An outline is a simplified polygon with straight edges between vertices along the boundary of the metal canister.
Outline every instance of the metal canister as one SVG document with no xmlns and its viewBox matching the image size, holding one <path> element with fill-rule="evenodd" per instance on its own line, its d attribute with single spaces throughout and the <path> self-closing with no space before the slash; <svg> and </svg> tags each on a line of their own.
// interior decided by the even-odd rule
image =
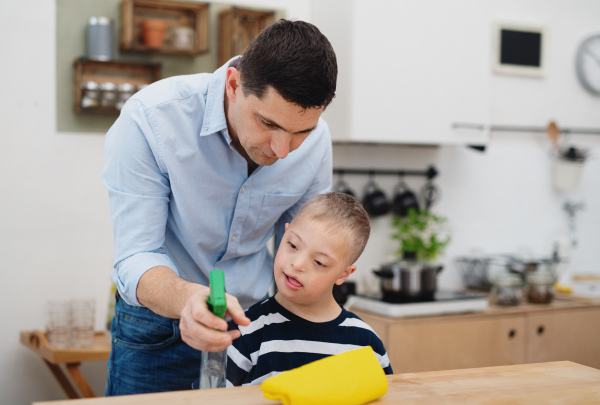
<svg viewBox="0 0 600 405">
<path fill-rule="evenodd" d="M 113 56 L 113 22 L 109 17 L 91 17 L 87 26 L 87 57 L 90 59 L 105 61 L 111 60 Z"/>
</svg>

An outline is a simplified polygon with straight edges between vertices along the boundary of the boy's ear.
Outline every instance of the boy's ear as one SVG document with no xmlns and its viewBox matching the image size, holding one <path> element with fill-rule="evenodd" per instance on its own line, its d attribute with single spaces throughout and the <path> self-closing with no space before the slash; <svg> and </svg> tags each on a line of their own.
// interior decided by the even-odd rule
<svg viewBox="0 0 600 405">
<path fill-rule="evenodd" d="M 289 223 L 285 223 L 285 231 L 287 231 L 289 226 Z"/>
<path fill-rule="evenodd" d="M 338 278 L 335 282 L 336 285 L 340 285 L 344 283 L 350 275 L 356 271 L 357 267 L 356 265 L 352 265 L 345 269 Z"/>
</svg>

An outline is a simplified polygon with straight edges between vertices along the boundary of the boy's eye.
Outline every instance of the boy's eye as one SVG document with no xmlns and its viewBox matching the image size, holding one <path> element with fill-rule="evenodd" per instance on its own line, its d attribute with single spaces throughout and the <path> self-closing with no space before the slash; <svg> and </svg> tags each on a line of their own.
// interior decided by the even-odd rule
<svg viewBox="0 0 600 405">
<path fill-rule="evenodd" d="M 315 262 L 318 266 L 323 267 L 325 267 L 325 264 L 317 260 L 315 260 Z"/>
<path fill-rule="evenodd" d="M 288 242 L 289 245 L 292 249 L 296 249 L 296 245 L 294 243 L 290 242 Z"/>
</svg>

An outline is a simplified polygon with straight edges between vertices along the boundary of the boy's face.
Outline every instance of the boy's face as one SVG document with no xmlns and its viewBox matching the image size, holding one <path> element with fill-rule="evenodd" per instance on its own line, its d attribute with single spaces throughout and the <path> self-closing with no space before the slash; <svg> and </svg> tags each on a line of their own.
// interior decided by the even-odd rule
<svg viewBox="0 0 600 405">
<path fill-rule="evenodd" d="M 356 267 L 348 264 L 348 240 L 342 232 L 332 230 L 327 221 L 317 221 L 303 216 L 290 225 L 286 224 L 286 230 L 276 256 L 274 266 L 274 276 L 278 289 L 278 301 L 286 307 L 282 299 L 293 306 L 310 307 L 325 306 L 332 303 L 333 299 L 332 289 L 334 284 L 341 284 L 355 271 Z"/>
</svg>

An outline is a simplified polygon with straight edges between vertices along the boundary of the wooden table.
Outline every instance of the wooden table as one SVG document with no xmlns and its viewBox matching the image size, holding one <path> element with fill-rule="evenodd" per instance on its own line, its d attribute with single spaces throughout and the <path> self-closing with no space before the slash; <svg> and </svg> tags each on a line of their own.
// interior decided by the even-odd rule
<svg viewBox="0 0 600 405">
<path fill-rule="evenodd" d="M 37 330 L 33 331 L 20 331 L 20 342 L 24 345 L 40 355 L 64 391 L 70 399 L 79 398 L 91 398 L 96 396 L 79 368 L 82 362 L 101 360 L 105 360 L 109 358 L 111 348 L 110 343 L 105 333 L 101 331 L 95 333 L 94 340 L 94 346 L 90 348 L 59 349 L 51 346 L 48 341 L 44 332 Z M 71 381 L 60 366 L 63 365 L 71 378 Z"/>
<path fill-rule="evenodd" d="M 385 396 L 370 404 L 488 404 L 600 404 L 600 370 L 570 362 L 556 362 L 430 372 L 388 375 L 389 387 Z M 175 405 L 191 404 L 272 405 L 277 403 L 264 398 L 259 386 L 252 386 L 199 391 L 182 391 L 178 392 L 89 399 L 78 401 L 81 405 L 160 405 L 164 404 Z M 35 404 L 69 405 L 69 401 L 36 402 Z"/>
</svg>

